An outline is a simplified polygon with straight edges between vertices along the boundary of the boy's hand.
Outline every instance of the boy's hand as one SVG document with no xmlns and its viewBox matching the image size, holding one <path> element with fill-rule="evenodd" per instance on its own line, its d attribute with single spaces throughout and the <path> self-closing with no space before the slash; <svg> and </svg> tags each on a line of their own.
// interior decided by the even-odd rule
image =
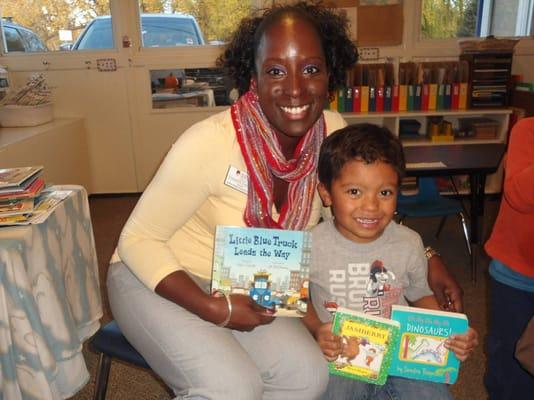
<svg viewBox="0 0 534 400">
<path fill-rule="evenodd" d="M 315 333 L 316 339 L 325 357 L 329 361 L 333 361 L 338 357 L 342 350 L 342 344 L 341 337 L 340 337 L 331 332 L 332 327 L 332 323 L 325 323 L 320 326 Z"/>
<path fill-rule="evenodd" d="M 479 337 L 477 331 L 470 327 L 465 334 L 455 334 L 453 335 L 445 341 L 445 347 L 454 352 L 454 353 L 459 360 L 463 362 L 468 358 L 474 349 L 479 343 Z"/>
</svg>

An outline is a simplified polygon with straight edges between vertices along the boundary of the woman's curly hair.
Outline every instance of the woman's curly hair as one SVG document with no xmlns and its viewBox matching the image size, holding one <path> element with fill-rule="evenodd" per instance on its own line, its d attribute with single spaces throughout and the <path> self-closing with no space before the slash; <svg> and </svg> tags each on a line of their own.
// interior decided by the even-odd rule
<svg viewBox="0 0 534 400">
<path fill-rule="evenodd" d="M 250 80 L 255 71 L 255 61 L 256 51 L 262 36 L 269 26 L 278 21 L 284 16 L 291 15 L 307 20 L 314 26 L 320 37 L 329 75 L 329 91 L 331 92 L 346 84 L 346 71 L 356 63 L 358 55 L 356 47 L 349 37 L 348 28 L 348 20 L 346 16 L 318 1 L 312 3 L 301 1 L 295 4 L 283 5 L 275 5 L 262 11 L 261 16 L 244 18 L 233 35 L 224 52 L 217 60 L 217 65 L 223 68 L 227 76 L 232 79 L 240 95 L 246 92 L 249 88 Z"/>
</svg>

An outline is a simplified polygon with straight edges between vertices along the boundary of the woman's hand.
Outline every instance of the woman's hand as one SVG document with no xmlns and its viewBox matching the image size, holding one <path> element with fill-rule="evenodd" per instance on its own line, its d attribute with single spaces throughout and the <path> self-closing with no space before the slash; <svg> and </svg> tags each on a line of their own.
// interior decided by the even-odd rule
<svg viewBox="0 0 534 400">
<path fill-rule="evenodd" d="M 250 296 L 241 294 L 231 294 L 232 311 L 231 312 L 230 320 L 226 326 L 228 328 L 243 331 L 250 331 L 260 325 L 271 323 L 274 319 L 273 314 L 267 309 L 257 304 Z M 229 313 L 228 305 L 224 297 L 212 298 L 218 309 L 217 313 L 220 317 L 218 322 L 223 322 Z"/>
<path fill-rule="evenodd" d="M 228 316 L 229 310 L 228 303 L 224 296 L 220 297 L 213 297 L 201 290 L 198 286 L 185 271 L 175 271 L 166 277 L 156 286 L 155 291 L 161 296 L 177 304 L 195 314 L 207 321 L 216 324 L 220 324 L 224 322 Z M 230 319 L 226 327 L 233 329 L 244 331 L 250 331 L 259 325 L 270 323 L 274 318 L 267 310 L 256 303 L 248 295 L 236 294 L 231 294 L 232 309 Z"/>
<path fill-rule="evenodd" d="M 321 349 L 325 357 L 329 361 L 334 361 L 341 353 L 343 348 L 341 337 L 340 337 L 331 332 L 332 326 L 331 322 L 323 324 L 316 330 L 315 335 L 317 342 Z"/>
<path fill-rule="evenodd" d="M 479 337 L 477 331 L 470 327 L 465 334 L 457 334 L 453 335 L 445 341 L 445 347 L 454 352 L 454 353 L 459 360 L 463 362 L 468 358 L 474 349 L 478 346 L 479 342 Z"/>
<path fill-rule="evenodd" d="M 431 289 L 434 293 L 437 299 L 441 309 L 448 311 L 459 312 L 463 312 L 463 292 L 453 275 L 448 270 L 440 256 L 435 255 L 428 260 L 428 282 Z"/>
</svg>

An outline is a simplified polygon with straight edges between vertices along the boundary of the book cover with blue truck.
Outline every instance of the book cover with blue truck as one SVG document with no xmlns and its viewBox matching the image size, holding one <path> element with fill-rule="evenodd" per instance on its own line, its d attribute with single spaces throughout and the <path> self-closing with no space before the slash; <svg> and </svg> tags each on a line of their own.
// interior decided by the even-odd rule
<svg viewBox="0 0 534 400">
<path fill-rule="evenodd" d="M 457 380 L 460 362 L 453 353 L 444 347 L 444 341 L 453 334 L 465 333 L 468 329 L 468 321 L 465 314 L 456 313 L 396 305 L 392 305 L 391 319 L 400 322 L 400 338 L 397 356 L 393 358 L 388 374 L 413 379 L 432 381 L 451 384 Z"/>
<path fill-rule="evenodd" d="M 307 306 L 310 261 L 311 257 L 311 233 L 303 231 L 228 226 L 216 226 L 211 288 L 212 292 L 219 291 L 227 293 L 249 294 L 257 303 L 274 312 L 276 316 L 286 316 L 299 317 L 305 314 Z"/>
</svg>

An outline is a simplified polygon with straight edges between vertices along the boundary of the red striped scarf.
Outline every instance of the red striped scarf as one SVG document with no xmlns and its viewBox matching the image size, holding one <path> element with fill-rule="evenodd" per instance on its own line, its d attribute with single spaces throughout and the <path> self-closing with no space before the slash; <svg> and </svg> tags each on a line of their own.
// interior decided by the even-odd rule
<svg viewBox="0 0 534 400">
<path fill-rule="evenodd" d="M 256 91 L 252 89 L 239 98 L 231 108 L 232 119 L 236 134 L 248 171 L 249 179 L 247 202 L 244 214 L 244 220 L 247 226 L 298 230 L 303 229 L 307 226 L 311 212 L 312 202 L 316 191 L 317 177 L 316 171 L 320 146 L 326 134 L 325 120 L 322 114 L 315 124 L 300 140 L 295 151 L 293 159 L 287 161 L 283 154 L 276 134 L 265 117 L 258 100 Z M 273 197 L 273 175 L 288 182 L 288 191 L 286 203 L 282 207 L 279 217 L 277 222 L 272 217 Z"/>
</svg>

